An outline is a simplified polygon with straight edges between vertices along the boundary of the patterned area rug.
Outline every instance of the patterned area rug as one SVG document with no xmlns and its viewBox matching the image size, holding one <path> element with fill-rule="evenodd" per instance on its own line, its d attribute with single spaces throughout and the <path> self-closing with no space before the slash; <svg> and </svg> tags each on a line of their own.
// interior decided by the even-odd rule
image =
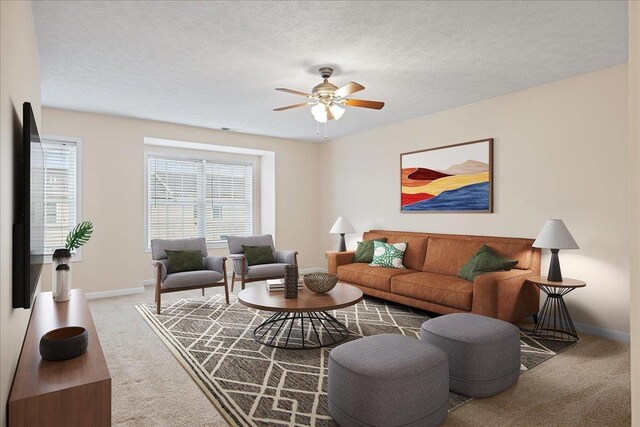
<svg viewBox="0 0 640 427">
<path fill-rule="evenodd" d="M 171 304 L 163 304 L 162 315 L 155 315 L 155 304 L 135 306 L 139 312 L 216 406 L 232 425 L 253 426 L 335 426 L 328 412 L 326 390 L 329 347 L 310 350 L 284 350 L 261 345 L 253 339 L 253 329 L 271 314 L 244 307 L 232 294 L 230 306 L 225 304 L 222 295 L 216 295 L 208 299 L 183 299 Z M 408 307 L 372 298 L 366 298 L 355 306 L 329 312 L 348 327 L 351 333 L 344 342 L 366 336 L 384 333 L 398 333 L 418 339 L 421 324 L 430 318 L 428 314 Z M 552 357 L 572 344 L 538 339 L 523 330 L 521 336 L 522 360 L 521 373 Z M 450 411 L 472 399 L 450 392 Z"/>
</svg>

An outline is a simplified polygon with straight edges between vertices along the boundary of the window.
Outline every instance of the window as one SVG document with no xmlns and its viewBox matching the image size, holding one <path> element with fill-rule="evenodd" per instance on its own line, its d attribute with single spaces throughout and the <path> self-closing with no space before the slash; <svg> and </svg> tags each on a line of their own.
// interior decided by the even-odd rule
<svg viewBox="0 0 640 427">
<path fill-rule="evenodd" d="M 200 159 L 176 158 L 148 154 L 147 159 L 147 234 L 146 245 L 149 249 L 151 239 L 159 238 L 166 239 L 204 236 L 209 246 L 225 243 L 227 235 L 251 235 L 254 231 L 254 199 L 253 163 L 229 163 Z"/>
<path fill-rule="evenodd" d="M 79 216 L 78 187 L 79 174 L 78 157 L 79 142 L 71 138 L 43 137 L 41 141 L 44 154 L 44 202 L 45 208 L 44 241 L 45 255 L 52 254 L 56 248 L 64 248 L 67 234 L 77 224 Z"/>
</svg>

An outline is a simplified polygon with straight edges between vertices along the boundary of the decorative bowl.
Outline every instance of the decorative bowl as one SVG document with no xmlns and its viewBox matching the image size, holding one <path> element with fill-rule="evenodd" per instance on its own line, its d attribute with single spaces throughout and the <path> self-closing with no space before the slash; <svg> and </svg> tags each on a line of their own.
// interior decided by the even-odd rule
<svg viewBox="0 0 640 427">
<path fill-rule="evenodd" d="M 312 291 L 318 293 L 324 293 L 329 291 L 335 287 L 338 281 L 338 277 L 336 274 L 324 273 L 312 273 L 304 276 L 303 279 L 305 286 Z"/>
<path fill-rule="evenodd" d="M 88 333 L 85 328 L 77 326 L 72 326 L 52 330 L 44 334 L 40 340 L 39 349 L 41 355 L 43 359 L 51 361 L 60 361 L 73 358 L 85 353 L 88 347 Z"/>
</svg>

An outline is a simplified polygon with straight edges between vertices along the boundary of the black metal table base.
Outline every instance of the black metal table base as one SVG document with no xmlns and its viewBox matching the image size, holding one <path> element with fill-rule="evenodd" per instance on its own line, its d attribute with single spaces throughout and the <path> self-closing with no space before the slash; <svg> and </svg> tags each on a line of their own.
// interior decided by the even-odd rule
<svg viewBox="0 0 640 427">
<path fill-rule="evenodd" d="M 579 340 L 577 332 L 574 326 L 564 301 L 563 296 L 567 294 L 575 288 L 560 288 L 541 285 L 537 286 L 548 295 L 538 316 L 538 321 L 533 330 L 533 334 L 545 339 L 574 342 Z"/>
<path fill-rule="evenodd" d="M 256 328 L 253 333 L 255 340 L 264 345 L 272 347 L 288 349 L 312 349 L 334 344 L 344 340 L 349 334 L 348 328 L 327 312 L 278 312 L 271 316 Z"/>
</svg>

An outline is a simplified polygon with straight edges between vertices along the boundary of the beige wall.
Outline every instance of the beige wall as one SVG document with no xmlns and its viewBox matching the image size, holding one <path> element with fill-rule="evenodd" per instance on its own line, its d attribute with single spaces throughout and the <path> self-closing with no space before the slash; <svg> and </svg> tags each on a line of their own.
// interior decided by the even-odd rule
<svg viewBox="0 0 640 427">
<path fill-rule="evenodd" d="M 315 190 L 318 186 L 319 166 L 317 161 L 320 145 L 275 138 L 217 131 L 180 125 L 120 117 L 43 108 L 43 134 L 82 137 L 82 219 L 94 221 L 94 232 L 90 242 L 83 248 L 82 261 L 73 264 L 73 287 L 83 287 L 87 293 L 110 291 L 140 287 L 144 279 L 152 278 L 149 253 L 144 252 L 144 137 L 275 151 L 276 212 L 276 243 L 279 249 L 295 249 L 300 252 L 299 261 L 302 268 L 320 266 L 325 261 L 317 247 L 314 225 L 319 222 L 317 196 Z M 43 290 L 50 287 L 50 271 L 48 267 L 43 273 Z M 211 254 L 227 254 L 226 249 L 210 250 Z"/>
<path fill-rule="evenodd" d="M 535 237 L 547 218 L 562 218 L 582 249 L 575 251 L 560 251 L 563 275 L 585 280 L 589 285 L 567 296 L 567 303 L 575 321 L 624 333 L 629 332 L 629 247 L 627 111 L 627 65 L 621 65 L 546 85 L 330 141 L 323 146 L 323 160 L 330 173 L 324 176 L 323 200 L 328 206 L 318 228 L 328 230 L 337 216 L 347 216 L 359 234 L 349 235 L 348 246 L 353 249 L 362 232 L 373 228 L 503 236 Z M 494 214 L 403 214 L 399 212 L 399 153 L 485 138 L 494 137 Z M 336 240 L 325 234 L 325 247 L 335 247 Z M 548 268 L 548 253 L 544 253 L 543 270 Z"/>
<path fill-rule="evenodd" d="M 629 119 L 630 167 L 631 189 L 630 194 L 631 208 L 631 334 L 632 414 L 632 425 L 640 427 L 640 1 L 629 1 Z"/>
<path fill-rule="evenodd" d="M 12 308 L 12 242 L 14 170 L 13 165 L 13 144 L 20 144 L 22 136 L 22 102 L 30 101 L 40 130 L 40 76 L 34 27 L 30 1 L 23 2 L 0 2 L 0 380 L 0 425 L 6 425 L 6 404 L 30 314 L 30 310 Z"/>
</svg>

